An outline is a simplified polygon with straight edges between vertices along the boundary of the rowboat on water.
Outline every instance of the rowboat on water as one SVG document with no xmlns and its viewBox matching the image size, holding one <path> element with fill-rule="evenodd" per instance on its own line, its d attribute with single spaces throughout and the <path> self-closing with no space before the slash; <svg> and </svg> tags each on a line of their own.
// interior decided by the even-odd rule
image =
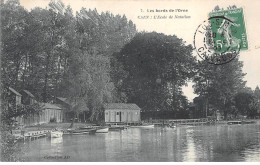
<svg viewBox="0 0 260 165">
<path fill-rule="evenodd" d="M 96 129 L 96 133 L 108 133 L 109 129 L 108 127 L 97 127 Z"/>
<path fill-rule="evenodd" d="M 131 126 L 133 128 L 154 128 L 154 124 L 149 124 L 151 125 L 143 125 Z"/>
<path fill-rule="evenodd" d="M 86 129 L 81 128 L 79 129 L 67 129 L 66 133 L 64 134 L 92 134 L 96 133 L 96 129 L 94 128 L 84 128 Z"/>
<path fill-rule="evenodd" d="M 126 128 L 123 126 L 111 126 L 110 128 L 109 126 L 109 131 L 117 131 L 124 130 Z"/>
<path fill-rule="evenodd" d="M 237 125 L 244 124 L 251 124 L 256 122 L 254 121 L 247 121 L 241 120 L 243 121 L 240 120 L 236 120 L 238 121 L 228 121 L 227 123 L 228 125 L 239 124 Z"/>
</svg>

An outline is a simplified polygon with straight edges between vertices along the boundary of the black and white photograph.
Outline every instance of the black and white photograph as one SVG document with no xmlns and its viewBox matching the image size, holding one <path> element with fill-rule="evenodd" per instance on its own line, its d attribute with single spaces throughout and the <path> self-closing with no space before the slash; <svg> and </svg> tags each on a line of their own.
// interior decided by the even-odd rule
<svg viewBox="0 0 260 165">
<path fill-rule="evenodd" d="M 1 79 L 0 92 L 1 96 L 0 121 L 0 162 L 116 162 L 247 162 L 260 162 L 260 21 L 259 17 L 260 1 L 256 0 L 246 1 L 238 0 L 71 0 L 0 0 L 0 30 Z"/>
</svg>

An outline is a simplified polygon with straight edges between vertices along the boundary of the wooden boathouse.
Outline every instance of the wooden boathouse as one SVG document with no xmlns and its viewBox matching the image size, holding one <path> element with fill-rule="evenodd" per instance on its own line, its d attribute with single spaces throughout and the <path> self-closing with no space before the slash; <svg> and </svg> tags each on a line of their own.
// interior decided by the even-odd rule
<svg viewBox="0 0 260 165">
<path fill-rule="evenodd" d="M 108 123 L 137 123 L 141 122 L 140 113 L 141 109 L 135 104 L 129 103 L 108 103 L 104 105 L 105 111 L 105 122 Z"/>
</svg>

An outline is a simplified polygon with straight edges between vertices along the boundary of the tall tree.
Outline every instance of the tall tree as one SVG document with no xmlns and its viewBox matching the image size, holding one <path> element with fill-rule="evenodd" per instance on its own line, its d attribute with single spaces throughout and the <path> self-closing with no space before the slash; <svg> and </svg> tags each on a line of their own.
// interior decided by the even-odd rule
<svg viewBox="0 0 260 165">
<path fill-rule="evenodd" d="M 119 53 L 114 56 L 119 63 L 114 62 L 114 67 L 121 69 L 119 76 L 115 76 L 117 88 L 127 96 L 127 101 L 137 103 L 143 110 L 147 111 L 152 110 L 152 111 L 163 110 L 176 110 L 180 108 L 182 103 L 181 98 L 181 86 L 185 84 L 188 79 L 193 76 L 193 67 L 194 59 L 191 54 L 192 48 L 190 45 L 186 46 L 183 40 L 178 38 L 175 36 L 166 36 L 166 35 L 153 32 L 154 33 L 138 33 Z M 126 73 L 125 75 L 121 73 Z"/>
<path fill-rule="evenodd" d="M 119 51 L 123 44 L 130 40 L 135 33 L 136 30 L 134 25 L 127 21 L 125 17 L 118 16 L 114 17 L 112 14 L 106 13 L 98 14 L 96 10 L 90 10 L 88 11 L 82 7 L 81 12 L 77 13 L 75 31 L 73 32 L 76 37 L 73 47 L 74 50 L 68 60 L 68 71 L 65 75 L 65 84 L 67 91 L 67 95 L 74 106 L 73 110 L 76 115 L 83 111 L 90 111 L 90 120 L 98 120 L 102 114 L 103 107 L 103 103 L 112 101 L 113 97 L 114 84 L 110 78 L 110 60 L 114 52 Z M 119 25 L 120 29 L 117 29 Z"/>
<path fill-rule="evenodd" d="M 6 86 L 13 86 L 18 85 L 19 81 L 19 76 L 23 58 L 26 53 L 26 46 L 25 48 L 23 42 L 26 38 L 25 30 L 28 25 L 28 13 L 20 4 L 18 0 L 10 0 L 5 3 L 1 5 L 1 30 L 2 34 L 1 39 L 2 40 L 1 45 L 1 54 L 2 52 L 1 66 L 2 80 Z"/>
<path fill-rule="evenodd" d="M 236 93 L 240 91 L 245 88 L 246 83 L 243 79 L 245 75 L 242 71 L 243 63 L 236 58 L 229 63 L 221 65 L 215 65 L 209 64 L 205 61 L 199 62 L 197 66 L 197 73 L 194 77 L 195 86 L 193 86 L 196 94 L 205 96 L 206 105 L 212 105 L 223 113 L 226 118 L 233 103 L 233 99 Z M 208 109 L 206 106 L 206 113 Z"/>
<path fill-rule="evenodd" d="M 51 101 L 53 97 L 59 96 L 68 97 L 74 96 L 89 103 L 85 108 L 96 114 L 101 109 L 103 102 L 109 102 L 114 94 L 109 92 L 114 91 L 113 83 L 110 77 L 111 72 L 110 67 L 110 60 L 114 52 L 119 52 L 122 47 L 136 34 L 136 28 L 132 21 L 128 21 L 125 16 L 115 15 L 108 12 L 99 14 L 96 9 L 92 10 L 87 10 L 83 7 L 76 17 L 75 17 L 70 6 L 66 7 L 61 1 L 50 1 L 48 9 L 44 9 L 37 7 L 29 12 L 20 5 L 18 0 L 9 0 L 1 5 L 1 29 L 3 33 L 1 46 L 2 50 L 2 64 L 1 69 L 2 73 L 2 80 L 6 87 L 11 86 L 17 90 L 26 89 L 30 90 L 36 97 L 38 101 L 47 102 Z M 78 90 L 87 90 L 86 96 L 80 95 L 72 95 L 69 91 L 73 92 L 73 88 L 77 91 L 77 83 L 82 87 Z M 88 82 L 81 83 L 83 80 Z M 99 110 L 95 110 L 97 106 Z"/>
<path fill-rule="evenodd" d="M 251 93 L 246 93 L 241 92 L 237 93 L 234 97 L 234 101 L 235 105 L 238 110 L 238 111 L 241 115 L 245 115 L 249 117 L 255 117 L 257 113 L 257 106 L 256 101 L 253 94 Z"/>
<path fill-rule="evenodd" d="M 260 114 L 260 90 L 258 86 L 257 86 L 254 91 L 254 94 L 256 105 L 258 116 L 259 118 Z"/>
</svg>

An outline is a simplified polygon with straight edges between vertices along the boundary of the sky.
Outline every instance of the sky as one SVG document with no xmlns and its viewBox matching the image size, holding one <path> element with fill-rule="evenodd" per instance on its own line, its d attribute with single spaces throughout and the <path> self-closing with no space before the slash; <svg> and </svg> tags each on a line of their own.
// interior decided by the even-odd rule
<svg viewBox="0 0 260 165">
<path fill-rule="evenodd" d="M 244 11 L 244 16 L 248 41 L 250 49 L 240 52 L 239 60 L 244 62 L 243 72 L 248 74 L 244 78 L 247 82 L 247 86 L 255 90 L 256 85 L 260 86 L 260 31 L 258 30 L 260 25 L 259 13 L 260 7 L 260 1 L 256 0 L 245 1 L 239 0 L 186 0 L 182 1 L 178 0 L 108 0 L 62 0 L 66 5 L 70 5 L 74 13 L 83 7 L 92 9 L 96 8 L 99 13 L 108 11 L 114 14 L 126 15 L 127 19 L 132 20 L 136 25 L 138 31 L 142 31 L 163 33 L 169 35 L 175 35 L 178 37 L 183 39 L 188 44 L 193 44 L 193 39 L 196 29 L 203 21 L 207 19 L 208 13 L 212 11 L 216 5 L 225 9 L 230 5 L 235 5 L 238 7 L 242 7 Z M 46 8 L 51 0 L 20 0 L 21 5 L 30 10 L 37 6 L 38 7 Z M 183 15 L 190 16 L 190 18 L 184 19 L 151 19 L 149 18 L 160 15 L 158 16 Z M 196 96 L 193 92 L 192 83 L 188 83 L 188 87 L 183 87 L 183 91 L 190 101 Z M 155 12 L 158 10 L 168 10 L 168 12 Z M 169 12 L 171 10 L 177 10 L 181 12 Z M 141 19 L 148 15 L 149 19 Z M 197 55 L 195 51 L 193 55 Z"/>
</svg>

